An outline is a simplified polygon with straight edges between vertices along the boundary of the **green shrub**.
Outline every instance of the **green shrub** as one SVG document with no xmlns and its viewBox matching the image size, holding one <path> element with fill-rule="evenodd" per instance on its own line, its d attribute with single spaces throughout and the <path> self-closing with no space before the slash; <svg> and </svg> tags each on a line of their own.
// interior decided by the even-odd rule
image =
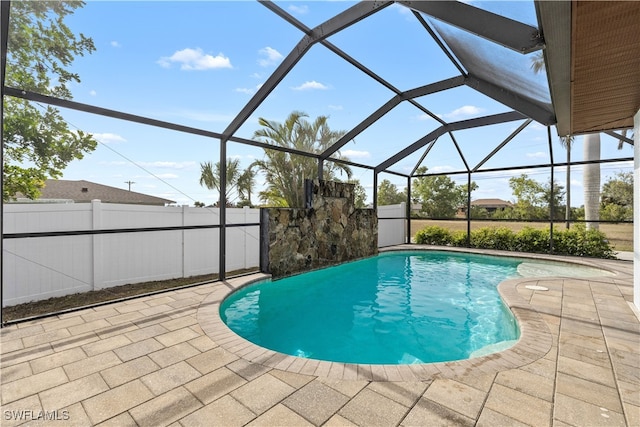
<svg viewBox="0 0 640 427">
<path fill-rule="evenodd" d="M 460 230 L 456 231 L 451 234 L 451 245 L 457 247 L 467 247 L 467 235 L 466 231 Z"/>
<path fill-rule="evenodd" d="M 550 239 L 550 229 L 536 229 L 529 227 L 524 227 L 515 237 L 516 242 L 513 249 L 520 252 L 545 253 L 549 251 Z"/>
<path fill-rule="evenodd" d="M 472 231 L 471 236 L 471 242 L 470 246 L 476 248 L 506 250 L 513 250 L 515 243 L 515 234 L 509 229 L 505 227 L 500 227 L 496 228 L 492 227 L 484 227 L 477 230 Z"/>
<path fill-rule="evenodd" d="M 470 247 L 474 248 L 489 249 L 536 253 L 548 253 L 550 245 L 550 229 L 538 229 L 527 227 L 516 233 L 505 227 L 485 227 L 472 231 L 470 238 Z M 604 234 L 597 230 L 588 230 L 584 227 L 575 227 L 569 230 L 554 230 L 554 254 L 605 258 L 611 259 L 615 258 L 615 254 Z M 467 247 L 467 233 L 463 230 L 452 232 L 445 228 L 437 226 L 428 226 L 416 233 L 415 239 L 416 243 L 421 244 L 462 247 Z"/>
<path fill-rule="evenodd" d="M 566 255 L 593 257 L 611 259 L 615 258 L 615 253 L 611 247 L 604 233 L 594 229 L 587 230 L 583 227 L 576 227 L 569 230 L 559 231 L 554 234 L 554 253 Z"/>
<path fill-rule="evenodd" d="M 447 245 L 451 244 L 451 236 L 450 232 L 446 229 L 442 227 L 436 226 L 429 226 L 417 232 L 415 237 L 416 243 L 420 244 L 437 245 Z"/>
</svg>

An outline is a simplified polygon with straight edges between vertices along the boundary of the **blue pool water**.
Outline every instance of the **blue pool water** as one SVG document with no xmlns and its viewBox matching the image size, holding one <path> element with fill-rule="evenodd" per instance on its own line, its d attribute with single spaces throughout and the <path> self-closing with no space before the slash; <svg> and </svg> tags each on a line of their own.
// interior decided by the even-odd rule
<svg viewBox="0 0 640 427">
<path fill-rule="evenodd" d="M 229 296 L 221 305 L 220 312 L 223 321 L 235 332 L 246 339 L 265 348 L 296 356 L 347 363 L 396 364 L 424 363 L 465 359 L 499 343 L 512 344 L 519 336 L 519 330 L 513 316 L 500 299 L 496 285 L 507 278 L 517 276 L 517 268 L 522 260 L 461 253 L 407 251 L 382 253 L 378 256 L 275 281 L 265 281 L 242 289 Z"/>
</svg>

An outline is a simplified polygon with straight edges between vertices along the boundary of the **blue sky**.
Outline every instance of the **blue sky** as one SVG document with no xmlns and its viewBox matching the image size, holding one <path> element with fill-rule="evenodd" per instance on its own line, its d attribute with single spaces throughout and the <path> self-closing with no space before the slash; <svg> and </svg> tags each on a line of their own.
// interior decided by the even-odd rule
<svg viewBox="0 0 640 427">
<path fill-rule="evenodd" d="M 77 59 L 72 66 L 83 81 L 71 88 L 76 101 L 221 133 L 304 34 L 261 5 L 253 1 L 133 2 L 90 1 L 66 21 L 72 30 L 93 38 L 97 49 L 93 54 Z M 171 199 L 179 204 L 214 203 L 219 195 L 198 185 L 200 162 L 219 160 L 216 140 L 65 110 L 63 114 L 72 126 L 94 134 L 101 143 L 97 150 L 65 169 L 63 179 L 84 179 L 125 189 L 132 180 L 132 190 Z M 314 45 L 235 135 L 251 139 L 259 117 L 282 122 L 293 110 L 305 111 L 311 118 L 327 114 L 332 130 L 350 130 L 394 95 L 321 45 Z M 329 38 L 331 42 L 402 91 L 458 75 L 457 71 L 412 15 L 403 6 L 393 5 Z M 436 128 L 439 124 L 405 101 L 343 148 L 342 153 L 355 162 L 376 165 Z M 468 88 L 464 87 L 415 99 L 447 122 L 508 111 L 510 109 Z M 486 167 L 549 163 L 546 127 L 533 123 L 505 147 Z M 456 138 L 472 167 L 522 123 L 515 122 L 456 134 Z M 354 4 L 348 1 L 285 1 L 275 3 L 311 28 Z M 464 167 L 448 136 L 440 138 L 424 163 L 431 171 L 460 170 Z M 472 197 L 513 199 L 507 184 L 510 174 L 502 172 L 473 175 L 480 187 Z M 470 3 L 535 25 L 533 5 L 528 2 L 474 2 Z M 240 159 L 243 168 L 264 155 L 260 149 L 229 142 L 228 156 Z M 618 152 L 616 139 L 602 136 L 602 158 L 633 157 L 630 145 Z M 572 167 L 572 205 L 582 205 L 581 170 Z M 354 168 L 354 175 L 366 188 L 371 203 L 373 176 L 369 170 Z M 391 167 L 404 174 L 412 170 L 422 151 Z M 602 165 L 603 181 L 609 176 L 630 166 Z M 563 161 L 565 156 L 552 129 L 555 160 Z M 388 179 L 403 189 L 406 179 L 383 173 L 378 180 Z M 526 171 L 541 182 L 548 179 L 548 170 Z M 582 160 L 581 138 L 577 139 L 571 159 Z M 566 172 L 558 167 L 555 178 L 564 185 Z M 521 65 L 527 73 L 530 59 L 523 56 Z"/>
</svg>

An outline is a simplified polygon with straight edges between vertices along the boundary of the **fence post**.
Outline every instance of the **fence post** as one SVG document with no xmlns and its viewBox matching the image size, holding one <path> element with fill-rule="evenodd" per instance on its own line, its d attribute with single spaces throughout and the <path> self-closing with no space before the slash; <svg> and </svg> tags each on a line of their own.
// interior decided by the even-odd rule
<svg viewBox="0 0 640 427">
<path fill-rule="evenodd" d="M 246 269 L 248 268 L 247 255 L 248 248 L 247 229 L 248 227 L 245 226 L 240 229 L 243 231 L 243 248 L 244 246 L 243 253 L 243 268 Z M 248 223 L 249 207 L 250 206 L 244 206 L 243 209 L 243 223 L 246 224 Z"/>
<path fill-rule="evenodd" d="M 186 266 L 186 230 L 182 228 L 181 235 L 181 239 L 182 255 L 181 264 L 182 276 L 183 278 L 187 277 Z M 188 213 L 188 205 L 182 205 L 182 226 L 185 226 L 187 222 L 186 217 Z"/>
<path fill-rule="evenodd" d="M 104 260 L 103 235 L 98 234 L 94 234 L 91 241 L 93 258 L 92 263 L 93 274 L 92 287 L 93 290 L 102 289 L 104 280 L 103 272 Z M 102 228 L 102 216 L 101 201 L 96 199 L 91 201 L 92 230 L 98 230 Z"/>
</svg>

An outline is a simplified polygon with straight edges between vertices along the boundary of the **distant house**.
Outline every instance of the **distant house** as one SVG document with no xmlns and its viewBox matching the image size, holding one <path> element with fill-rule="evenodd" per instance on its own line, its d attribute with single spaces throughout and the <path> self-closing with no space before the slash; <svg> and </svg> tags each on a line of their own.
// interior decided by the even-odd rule
<svg viewBox="0 0 640 427">
<path fill-rule="evenodd" d="M 49 202 L 68 203 L 87 203 L 97 199 L 104 203 L 133 204 L 163 206 L 174 203 L 175 201 L 126 190 L 83 180 L 71 181 L 73 180 L 58 180 L 50 179 L 46 181 L 45 186 L 41 191 L 41 196 L 36 200 L 31 200 L 18 194 L 15 201 L 19 203 L 29 203 L 36 202 L 45 203 Z"/>
<path fill-rule="evenodd" d="M 496 211 L 501 210 L 513 206 L 511 202 L 500 199 L 495 198 L 493 199 L 478 199 L 471 202 L 471 206 L 485 209 L 489 214 L 495 213 Z M 467 206 L 466 205 L 460 207 L 458 211 L 458 215 L 465 215 Z"/>
</svg>

